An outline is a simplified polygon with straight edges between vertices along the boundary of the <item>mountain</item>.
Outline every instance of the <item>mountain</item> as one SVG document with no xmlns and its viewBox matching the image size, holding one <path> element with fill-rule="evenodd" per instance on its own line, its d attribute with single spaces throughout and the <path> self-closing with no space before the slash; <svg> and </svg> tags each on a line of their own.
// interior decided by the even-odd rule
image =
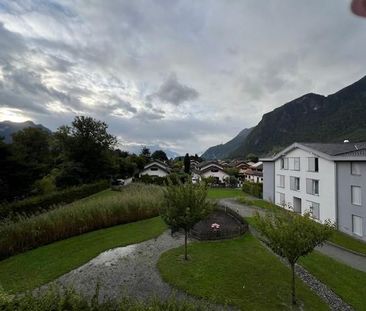
<svg viewBox="0 0 366 311">
<path fill-rule="evenodd" d="M 202 155 L 203 158 L 207 160 L 222 159 L 228 158 L 233 152 L 235 152 L 238 147 L 243 144 L 253 128 L 248 128 L 250 129 L 245 129 L 241 131 L 238 135 L 231 140 L 224 144 L 222 144 L 211 147 L 205 151 Z"/>
<path fill-rule="evenodd" d="M 343 140 L 348 139 L 355 142 L 360 141 L 366 141 L 366 76 L 355 83 L 331 95 L 326 96 L 310 93 L 291 101 L 267 114 L 263 115 L 262 119 L 256 127 L 255 126 L 242 144 L 228 156 L 232 158 L 241 158 L 250 153 L 260 155 L 264 155 L 270 152 L 289 145 L 296 141 L 299 142 L 343 142 Z"/>
<path fill-rule="evenodd" d="M 178 157 L 179 155 L 178 153 L 169 149 L 161 147 L 158 145 L 141 145 L 137 144 L 135 145 L 126 145 L 121 146 L 121 150 L 127 151 L 130 153 L 140 154 L 142 148 L 145 147 L 149 148 L 151 154 L 156 151 L 159 150 L 163 150 L 166 154 L 169 159 Z"/>
<path fill-rule="evenodd" d="M 35 124 L 35 123 L 31 121 L 27 121 L 19 123 L 10 121 L 2 121 L 4 122 L 0 122 L 0 137 L 4 137 L 4 142 L 7 143 L 11 143 L 12 141 L 12 134 L 25 128 L 31 127 L 34 128 L 39 128 L 43 129 L 48 132 L 52 132 L 49 129 L 40 124 Z"/>
</svg>

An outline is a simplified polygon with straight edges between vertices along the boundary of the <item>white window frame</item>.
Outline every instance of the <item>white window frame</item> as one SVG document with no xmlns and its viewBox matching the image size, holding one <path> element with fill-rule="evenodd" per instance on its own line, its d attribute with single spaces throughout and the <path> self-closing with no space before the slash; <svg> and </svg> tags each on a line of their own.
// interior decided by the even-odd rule
<svg viewBox="0 0 366 311">
<path fill-rule="evenodd" d="M 351 162 L 351 175 L 360 176 L 361 174 L 361 164 L 358 162 Z M 355 168 L 358 167 L 358 169 Z"/>
<path fill-rule="evenodd" d="M 308 157 L 308 171 L 311 172 L 319 172 L 319 158 L 317 157 Z M 316 167 L 316 162 L 318 163 Z"/>
<path fill-rule="evenodd" d="M 285 175 L 281 175 L 279 174 L 277 175 L 278 177 L 278 185 L 276 185 L 280 188 L 285 188 L 285 183 L 286 185 L 285 179 Z"/>
<path fill-rule="evenodd" d="M 313 218 L 317 220 L 321 219 L 320 218 L 320 204 L 316 202 L 308 201 L 309 205 L 309 211 L 312 217 Z"/>
<path fill-rule="evenodd" d="M 354 205 L 358 206 L 362 206 L 362 190 L 361 186 L 351 185 L 351 203 Z M 356 195 L 354 191 L 354 190 L 358 189 L 359 191 L 360 192 Z"/>
<path fill-rule="evenodd" d="M 318 196 L 320 192 L 320 185 L 319 180 L 315 179 L 306 178 L 306 192 L 307 194 L 316 195 Z M 316 188 L 316 184 L 317 182 L 317 186 Z M 311 182 L 311 186 L 310 184 Z M 317 189 L 317 193 L 316 191 Z"/>
<path fill-rule="evenodd" d="M 301 167 L 300 162 L 300 157 L 295 157 L 294 160 L 294 170 L 296 171 L 300 171 Z"/>
<path fill-rule="evenodd" d="M 279 192 L 277 192 L 278 196 L 278 202 L 277 204 L 281 206 L 286 204 L 286 198 L 285 193 Z"/>
<path fill-rule="evenodd" d="M 357 215 L 352 215 L 352 233 L 358 236 L 363 236 L 363 218 Z M 356 229 L 356 225 L 358 226 Z"/>
<path fill-rule="evenodd" d="M 296 191 L 300 191 L 300 178 L 295 176 L 290 176 L 290 190 Z"/>
</svg>

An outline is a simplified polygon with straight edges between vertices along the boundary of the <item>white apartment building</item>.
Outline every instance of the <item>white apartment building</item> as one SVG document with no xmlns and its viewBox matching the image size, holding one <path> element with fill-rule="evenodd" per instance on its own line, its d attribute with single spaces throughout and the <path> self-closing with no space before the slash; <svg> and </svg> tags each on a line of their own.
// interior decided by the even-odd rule
<svg viewBox="0 0 366 311">
<path fill-rule="evenodd" d="M 272 158 L 262 159 L 263 163 L 263 198 L 273 202 L 280 206 L 290 207 L 296 212 L 303 214 L 308 211 L 312 213 L 313 218 L 321 222 L 329 220 L 337 224 L 339 230 L 366 241 L 366 143 L 323 144 L 319 143 L 294 143 Z"/>
</svg>

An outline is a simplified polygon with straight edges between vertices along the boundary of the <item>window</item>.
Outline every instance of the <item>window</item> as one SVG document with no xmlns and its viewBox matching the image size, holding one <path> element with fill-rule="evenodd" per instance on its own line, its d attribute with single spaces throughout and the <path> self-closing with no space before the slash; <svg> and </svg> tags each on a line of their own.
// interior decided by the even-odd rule
<svg viewBox="0 0 366 311">
<path fill-rule="evenodd" d="M 299 171 L 300 169 L 300 159 L 299 157 L 295 157 L 294 160 L 294 170 Z"/>
<path fill-rule="evenodd" d="M 357 205 L 362 205 L 362 198 L 361 187 L 357 186 L 351 186 L 351 198 L 352 204 Z"/>
<path fill-rule="evenodd" d="M 287 158 L 283 157 L 282 159 L 281 157 L 281 161 L 280 165 L 281 169 L 288 170 L 289 166 L 289 158 Z"/>
<path fill-rule="evenodd" d="M 313 172 L 318 172 L 319 170 L 319 159 L 315 157 L 309 157 L 308 160 L 308 171 Z"/>
<path fill-rule="evenodd" d="M 216 169 L 211 169 L 211 172 L 218 172 L 220 170 Z"/>
<path fill-rule="evenodd" d="M 283 193 L 278 192 L 278 205 L 284 205 L 285 203 L 285 194 Z"/>
<path fill-rule="evenodd" d="M 300 189 L 300 178 L 291 176 L 290 179 L 290 189 L 292 190 L 299 191 Z"/>
<path fill-rule="evenodd" d="M 158 171 L 158 168 L 157 167 L 153 167 L 149 169 L 152 171 Z"/>
<path fill-rule="evenodd" d="M 309 201 L 309 209 L 312 217 L 315 219 L 319 220 L 320 214 L 320 207 L 319 203 L 317 203 Z"/>
<path fill-rule="evenodd" d="M 318 180 L 310 179 L 306 179 L 306 190 L 307 194 L 318 195 L 319 195 L 319 182 Z"/>
<path fill-rule="evenodd" d="M 352 232 L 357 235 L 359 236 L 363 236 L 363 228 L 362 224 L 363 220 L 361 217 L 354 215 L 352 215 Z"/>
<path fill-rule="evenodd" d="M 277 175 L 278 177 L 278 187 L 285 188 L 285 176 L 283 175 Z"/>
<path fill-rule="evenodd" d="M 361 167 L 360 163 L 355 162 L 351 162 L 351 174 L 354 175 L 361 175 Z"/>
</svg>

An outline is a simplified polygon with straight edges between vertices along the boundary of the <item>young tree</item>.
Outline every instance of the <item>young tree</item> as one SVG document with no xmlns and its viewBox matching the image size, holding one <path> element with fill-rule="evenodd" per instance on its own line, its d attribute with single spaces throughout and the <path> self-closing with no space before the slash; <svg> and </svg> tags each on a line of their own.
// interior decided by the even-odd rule
<svg viewBox="0 0 366 311">
<path fill-rule="evenodd" d="M 292 272 L 292 303 L 296 305 L 295 276 L 295 265 L 299 258 L 307 255 L 313 251 L 315 247 L 325 242 L 331 235 L 334 229 L 334 225 L 327 221 L 322 225 L 312 220 L 309 212 L 302 216 L 293 212 L 278 210 L 274 210 L 262 216 L 257 213 L 255 217 L 255 226 L 261 234 L 265 243 L 277 254 L 285 259 L 289 262 Z"/>
<path fill-rule="evenodd" d="M 163 150 L 157 150 L 151 155 L 152 159 L 163 161 L 168 161 L 168 158 L 166 154 Z"/>
<path fill-rule="evenodd" d="M 184 158 L 184 171 L 186 174 L 190 174 L 190 158 L 188 153 L 187 152 Z"/>
<path fill-rule="evenodd" d="M 185 250 L 184 257 L 188 261 L 187 248 L 188 232 L 195 224 L 207 216 L 211 211 L 213 207 L 212 203 L 207 200 L 207 189 L 204 185 L 196 186 L 189 182 L 178 185 L 173 185 L 170 181 L 165 193 L 165 203 L 160 212 L 162 218 L 171 228 L 178 229 L 184 229 L 185 235 Z"/>
</svg>

